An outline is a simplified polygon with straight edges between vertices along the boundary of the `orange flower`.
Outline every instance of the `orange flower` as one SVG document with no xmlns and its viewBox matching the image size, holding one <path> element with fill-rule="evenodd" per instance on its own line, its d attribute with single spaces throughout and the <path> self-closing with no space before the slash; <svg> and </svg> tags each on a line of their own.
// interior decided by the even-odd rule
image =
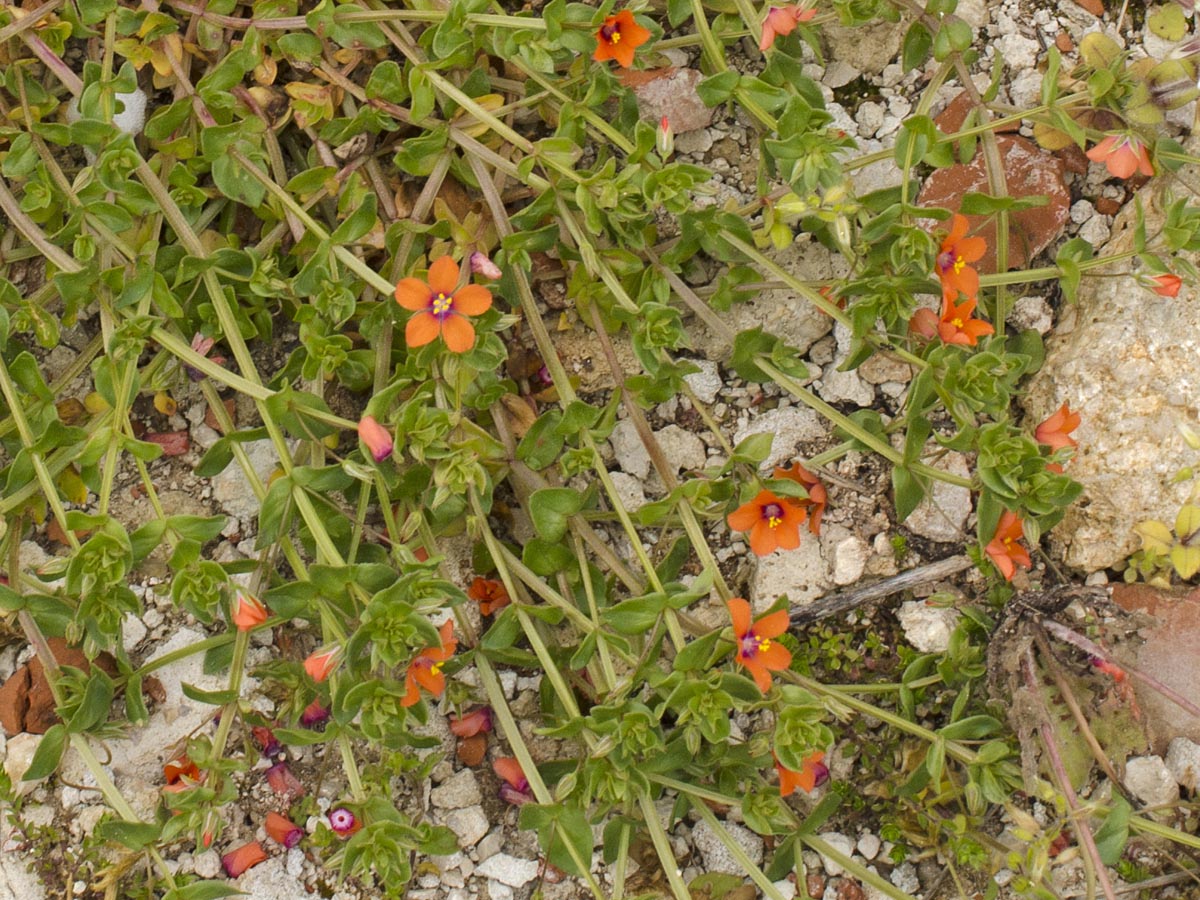
<svg viewBox="0 0 1200 900">
<path fill-rule="evenodd" d="M 1155 285 L 1152 289 L 1157 295 L 1173 298 L 1178 295 L 1182 285 L 1182 280 L 1179 276 L 1169 273 L 1156 276 L 1150 279 Z"/>
<path fill-rule="evenodd" d="M 511 757 L 500 757 L 493 762 L 493 770 L 505 783 L 500 786 L 499 793 L 500 798 L 513 805 L 519 806 L 531 802 L 535 799 L 526 776 L 518 761 Z"/>
<path fill-rule="evenodd" d="M 459 718 L 453 715 L 449 716 L 449 727 L 452 734 L 465 738 L 492 731 L 492 711 L 490 706 L 483 706 Z"/>
<path fill-rule="evenodd" d="M 222 858 L 223 867 L 230 878 L 236 878 L 248 869 L 266 860 L 268 856 L 259 842 L 255 841 L 241 846 L 226 854 Z"/>
<path fill-rule="evenodd" d="M 324 682 L 341 661 L 341 647 L 334 647 L 320 648 L 308 656 L 304 662 L 304 667 L 306 671 L 315 682 Z"/>
<path fill-rule="evenodd" d="M 467 592 L 468 597 L 479 602 L 482 615 L 489 616 L 510 604 L 511 600 L 502 582 L 498 580 L 475 577 Z"/>
<path fill-rule="evenodd" d="M 935 270 L 941 282 L 944 300 L 955 300 L 960 292 L 972 299 L 979 291 L 979 276 L 977 271 L 967 264 L 980 260 L 986 249 L 986 242 L 980 237 L 965 237 L 969 224 L 965 216 L 956 213 L 952 219 L 951 229 L 940 245 L 940 250 L 935 262 Z"/>
<path fill-rule="evenodd" d="M 401 700 L 401 706 L 408 707 L 415 705 L 420 699 L 419 685 L 439 697 L 445 690 L 445 677 L 441 670 L 442 664 L 454 654 L 457 642 L 453 635 L 453 620 L 449 619 L 440 627 L 441 646 L 436 648 L 426 648 L 420 651 L 410 664 L 406 676 L 407 693 Z"/>
<path fill-rule="evenodd" d="M 762 490 L 750 502 L 741 506 L 727 517 L 730 528 L 736 531 L 750 531 L 750 547 L 757 556 L 766 556 L 778 549 L 794 549 L 800 545 L 799 528 L 805 520 L 807 514 L 803 507 L 789 499 L 779 497 L 770 491 Z"/>
<path fill-rule="evenodd" d="M 1112 177 L 1127 179 L 1136 171 L 1147 177 L 1154 175 L 1154 170 L 1146 146 L 1138 139 L 1130 135 L 1108 135 L 1085 154 L 1093 162 L 1103 163 Z"/>
<path fill-rule="evenodd" d="M 266 832 L 273 840 L 289 849 L 297 845 L 304 835 L 304 831 L 290 820 L 279 813 L 273 811 L 268 813 L 265 823 Z"/>
<path fill-rule="evenodd" d="M 1078 447 L 1078 442 L 1070 437 L 1070 433 L 1080 425 L 1081 421 L 1080 415 L 1069 410 L 1068 404 L 1064 400 L 1062 407 L 1037 426 L 1035 430 L 1035 438 L 1037 442 L 1049 446 L 1052 453 L 1065 448 L 1074 448 Z"/>
<path fill-rule="evenodd" d="M 632 13 L 628 10 L 623 10 L 617 14 L 607 17 L 596 33 L 597 47 L 593 55 L 593 61 L 615 60 L 620 67 L 629 68 L 633 62 L 635 49 L 648 41 L 651 36 L 651 31 L 636 24 Z"/>
<path fill-rule="evenodd" d="M 443 256 L 433 262 L 428 273 L 428 283 L 416 278 L 402 278 L 395 290 L 395 298 L 401 307 L 416 313 L 407 323 L 405 336 L 408 347 L 419 347 L 429 343 L 440 335 L 451 352 L 462 353 L 470 349 L 475 343 L 475 329 L 466 317 L 480 315 L 492 306 L 492 293 L 482 286 L 470 284 L 458 289 L 459 265 L 451 257 Z"/>
<path fill-rule="evenodd" d="M 269 615 L 268 609 L 256 598 L 238 591 L 232 617 L 233 623 L 239 631 L 248 631 L 265 622 Z"/>
<path fill-rule="evenodd" d="M 807 508 L 809 513 L 809 531 L 815 535 L 819 534 L 820 524 L 827 502 L 827 491 L 815 475 L 807 470 L 798 462 L 793 462 L 792 466 L 786 469 L 777 467 L 774 471 L 774 478 L 787 478 L 795 481 L 803 485 L 809 496 L 805 499 L 792 499 L 792 502 Z"/>
<path fill-rule="evenodd" d="M 164 779 L 168 785 L 175 785 L 185 778 L 195 782 L 200 781 L 200 771 L 197 765 L 188 756 L 183 755 L 165 764 L 163 768 Z"/>
<path fill-rule="evenodd" d="M 742 598 L 735 598 L 727 602 L 737 646 L 735 658 L 738 663 L 748 669 L 761 691 L 766 694 L 771 688 L 770 670 L 785 670 L 790 666 L 792 655 L 784 646 L 771 640 L 787 630 L 789 622 L 788 613 L 783 610 L 764 616 L 752 625 L 750 604 Z"/>
<path fill-rule="evenodd" d="M 816 9 L 807 9 L 800 5 L 793 5 L 780 7 L 771 6 L 763 22 L 760 43 L 760 51 L 765 51 L 772 46 L 777 36 L 790 34 L 796 27 L 797 23 L 811 20 L 816 14 Z"/>
<path fill-rule="evenodd" d="M 970 318 L 978 302 L 972 297 L 957 305 L 950 298 L 944 298 L 941 318 L 937 318 L 933 310 L 926 308 L 917 311 L 910 324 L 910 330 L 924 337 L 931 338 L 936 335 L 945 343 L 969 346 L 976 346 L 979 337 L 995 333 L 993 326 L 982 320 Z"/>
<path fill-rule="evenodd" d="M 1016 543 L 1023 535 L 1022 520 L 1015 513 L 1006 510 L 1002 515 L 993 538 L 984 549 L 1006 580 L 1011 581 L 1017 564 L 1026 569 L 1031 568 L 1032 564 L 1028 551 L 1022 546 Z"/>
<path fill-rule="evenodd" d="M 813 789 L 828 780 L 829 774 L 828 767 L 823 763 L 824 756 L 823 752 L 817 751 L 804 758 L 802 770 L 798 772 L 786 768 L 775 757 L 775 767 L 779 776 L 780 797 L 786 797 L 792 794 L 799 787 L 807 793 L 811 793 Z"/>
<path fill-rule="evenodd" d="M 362 417 L 357 428 L 358 435 L 370 452 L 375 462 L 381 462 L 392 454 L 394 444 L 391 433 L 372 416 L 368 415 Z"/>
</svg>

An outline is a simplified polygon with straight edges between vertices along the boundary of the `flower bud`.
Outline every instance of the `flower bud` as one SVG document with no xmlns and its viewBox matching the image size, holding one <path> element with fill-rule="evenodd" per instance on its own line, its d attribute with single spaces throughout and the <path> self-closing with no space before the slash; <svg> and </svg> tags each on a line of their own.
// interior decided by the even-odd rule
<svg viewBox="0 0 1200 900">
<path fill-rule="evenodd" d="M 487 255 L 479 251 L 475 251 L 470 254 L 469 261 L 470 270 L 475 274 L 491 280 L 496 280 L 502 277 L 503 272 Z"/>
<path fill-rule="evenodd" d="M 295 847 L 304 836 L 304 831 L 287 818 L 276 812 L 269 812 L 265 824 L 265 828 L 269 836 L 278 843 L 289 849 Z"/>
<path fill-rule="evenodd" d="M 656 136 L 656 149 L 661 159 L 665 162 L 673 154 L 674 144 L 674 132 L 670 124 L 668 117 L 664 115 L 661 119 L 659 127 Z"/>
<path fill-rule="evenodd" d="M 251 867 L 265 861 L 268 857 L 265 851 L 258 842 L 254 841 L 234 849 L 222 857 L 222 864 L 229 878 L 235 878 Z"/>
<path fill-rule="evenodd" d="M 306 789 L 290 770 L 286 763 L 280 762 L 266 770 L 265 775 L 269 785 L 275 794 L 292 800 L 302 797 L 306 794 Z"/>
<path fill-rule="evenodd" d="M 385 428 L 371 415 L 362 416 L 357 428 L 359 437 L 368 449 L 376 462 L 381 462 L 390 456 L 393 450 L 393 442 L 391 433 Z"/>
<path fill-rule="evenodd" d="M 239 591 L 235 600 L 232 621 L 239 631 L 249 631 L 266 621 L 269 615 L 268 610 L 257 598 Z"/>
</svg>

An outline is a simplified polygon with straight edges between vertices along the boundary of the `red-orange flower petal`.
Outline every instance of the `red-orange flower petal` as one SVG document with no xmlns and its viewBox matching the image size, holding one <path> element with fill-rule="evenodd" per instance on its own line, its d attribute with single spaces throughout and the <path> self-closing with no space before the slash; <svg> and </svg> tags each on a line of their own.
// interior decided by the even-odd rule
<svg viewBox="0 0 1200 900">
<path fill-rule="evenodd" d="M 432 294 L 429 285 L 419 279 L 410 277 L 402 279 L 397 285 L 394 294 L 396 301 L 401 307 L 414 312 L 427 309 L 430 305 Z"/>
<path fill-rule="evenodd" d="M 453 310 L 463 315 L 474 316 L 484 313 L 491 307 L 493 300 L 491 291 L 480 285 L 469 284 L 455 292 L 453 302 Z"/>
<path fill-rule="evenodd" d="M 788 616 L 785 610 L 764 617 L 757 623 L 750 623 L 750 606 L 744 599 L 735 598 L 727 602 L 736 641 L 735 660 L 748 670 L 762 692 L 767 693 L 771 686 L 770 672 L 786 670 L 790 665 L 792 657 L 790 651 L 772 639 L 783 633 L 788 626 Z"/>
<path fill-rule="evenodd" d="M 1001 516 L 994 536 L 985 548 L 986 552 L 1006 580 L 1012 580 L 1017 565 L 1027 569 L 1031 568 L 1032 564 L 1028 551 L 1017 542 L 1023 535 L 1022 521 L 1014 512 L 1006 510 Z"/>
<path fill-rule="evenodd" d="M 1173 298 L 1178 295 L 1182 286 L 1182 280 L 1179 276 L 1168 273 L 1153 277 L 1151 280 L 1155 285 L 1153 290 L 1157 295 Z"/>
<path fill-rule="evenodd" d="M 1048 445 L 1053 453 L 1068 447 L 1073 448 L 1078 447 L 1078 442 L 1070 437 L 1070 433 L 1081 424 L 1081 416 L 1069 409 L 1068 404 L 1065 400 L 1058 410 L 1037 426 L 1035 430 L 1035 438 L 1039 443 Z"/>
<path fill-rule="evenodd" d="M 465 317 L 455 314 L 450 314 L 441 322 L 441 333 L 447 348 L 454 353 L 463 353 L 471 349 L 475 342 L 475 330 L 473 326 Z"/>
<path fill-rule="evenodd" d="M 315 682 L 323 682 L 338 664 L 340 660 L 341 652 L 340 648 L 323 648 L 310 654 L 304 661 L 304 669 Z"/>
<path fill-rule="evenodd" d="M 651 35 L 650 31 L 637 24 L 630 10 L 622 10 L 617 14 L 607 17 L 595 34 L 597 41 L 597 47 L 593 55 L 593 60 L 598 61 L 615 60 L 621 67 L 628 68 L 633 62 L 635 49 L 648 41 Z"/>
<path fill-rule="evenodd" d="M 269 616 L 268 610 L 257 598 L 239 591 L 235 599 L 234 608 L 231 618 L 233 623 L 239 631 L 248 631 L 266 621 Z"/>
<path fill-rule="evenodd" d="M 442 256 L 432 262 L 428 274 L 428 284 L 431 294 L 443 294 L 448 295 L 453 294 L 458 286 L 460 271 L 459 266 L 451 256 Z"/>
<path fill-rule="evenodd" d="M 411 317 L 406 326 L 405 337 L 408 347 L 420 347 L 432 342 L 440 333 L 441 327 L 436 317 L 428 311 L 420 311 Z"/>
<path fill-rule="evenodd" d="M 222 857 L 222 864 L 229 878 L 236 878 L 248 869 L 266 860 L 268 856 L 259 842 L 253 841 L 229 852 Z"/>
</svg>

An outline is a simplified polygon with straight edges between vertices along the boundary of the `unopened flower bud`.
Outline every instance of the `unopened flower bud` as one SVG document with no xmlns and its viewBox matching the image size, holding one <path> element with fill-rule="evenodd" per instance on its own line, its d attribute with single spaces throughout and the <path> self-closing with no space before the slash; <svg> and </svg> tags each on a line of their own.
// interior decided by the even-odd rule
<svg viewBox="0 0 1200 900">
<path fill-rule="evenodd" d="M 674 144 L 674 131 L 670 124 L 668 117 L 664 115 L 661 119 L 659 127 L 656 135 L 656 149 L 661 159 L 665 161 L 673 154 Z"/>
<path fill-rule="evenodd" d="M 502 277 L 502 271 L 485 253 L 478 251 L 473 251 L 469 258 L 469 264 L 472 272 L 485 278 L 492 280 L 496 280 Z"/>
<path fill-rule="evenodd" d="M 370 452 L 375 462 L 381 462 L 390 456 L 393 450 L 393 441 L 391 433 L 372 416 L 366 414 L 360 421 L 357 429 L 359 436 Z"/>
</svg>

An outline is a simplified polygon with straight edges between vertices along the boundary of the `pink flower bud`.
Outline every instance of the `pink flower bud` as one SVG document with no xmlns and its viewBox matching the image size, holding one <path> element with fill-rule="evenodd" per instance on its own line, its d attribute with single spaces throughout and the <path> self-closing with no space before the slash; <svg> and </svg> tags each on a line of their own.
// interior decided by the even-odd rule
<svg viewBox="0 0 1200 900">
<path fill-rule="evenodd" d="M 234 849 L 222 857 L 222 864 L 229 878 L 236 878 L 253 866 L 265 861 L 268 857 L 265 851 L 258 842 L 254 841 Z"/>
<path fill-rule="evenodd" d="M 324 725 L 330 719 L 330 710 L 322 705 L 319 698 L 307 706 L 300 716 L 300 723 L 303 727 L 315 730 L 323 729 Z"/>
<path fill-rule="evenodd" d="M 391 433 L 385 428 L 372 416 L 366 414 L 360 421 L 357 428 L 359 436 L 370 452 L 375 462 L 381 462 L 391 455 L 394 447 Z"/>
<path fill-rule="evenodd" d="M 290 770 L 286 764 L 281 762 L 267 769 L 265 775 L 269 785 L 276 794 L 292 800 L 302 797 L 307 793 L 303 785 Z"/>
<path fill-rule="evenodd" d="M 469 258 L 469 264 L 472 272 L 485 278 L 492 280 L 496 280 L 502 277 L 502 270 L 485 254 L 479 251 L 474 251 Z"/>
<path fill-rule="evenodd" d="M 276 812 L 269 812 L 264 826 L 269 836 L 278 843 L 289 849 L 297 845 L 304 835 L 304 831 L 287 818 Z"/>
</svg>

